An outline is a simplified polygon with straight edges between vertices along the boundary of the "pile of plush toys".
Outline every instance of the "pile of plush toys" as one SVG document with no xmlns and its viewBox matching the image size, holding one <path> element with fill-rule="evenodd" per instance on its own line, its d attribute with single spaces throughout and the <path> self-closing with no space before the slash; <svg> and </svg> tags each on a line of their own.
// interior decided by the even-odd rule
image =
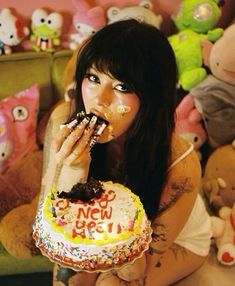
<svg viewBox="0 0 235 286">
<path fill-rule="evenodd" d="M 176 32 L 168 38 L 175 54 L 179 77 L 178 89 L 184 92 L 184 96 L 177 106 L 175 117 L 176 121 L 175 131 L 181 136 L 194 145 L 201 160 L 203 169 L 202 186 L 202 192 L 210 210 L 215 244 L 217 248 L 218 261 L 225 265 L 235 265 L 235 259 L 235 166 L 235 37 L 235 24 L 231 24 L 227 29 L 216 28 L 216 24 L 221 16 L 220 0 L 182 0 L 174 2 L 181 5 L 168 5 L 172 21 L 175 26 Z M 105 25 L 124 19 L 132 18 L 149 23 L 160 29 L 164 18 L 156 12 L 158 8 L 156 3 L 167 3 L 163 1 L 147 0 L 127 0 L 123 1 L 111 0 L 96 1 L 72 0 L 75 10 L 73 22 L 76 31 L 70 35 L 69 48 L 75 51 L 65 71 L 64 82 L 66 92 L 66 100 L 70 100 L 69 91 L 74 88 L 73 75 L 75 69 L 76 55 L 82 42 Z M 61 37 L 63 22 L 62 14 L 55 12 L 49 13 L 42 9 L 36 9 L 32 15 L 30 40 L 35 51 L 46 51 L 51 52 L 61 45 Z M 30 34 L 29 28 L 25 27 L 21 21 L 11 14 L 10 9 L 5 9 L 0 12 L 0 54 L 11 54 L 11 47 L 17 45 Z M 35 250 L 30 241 L 24 248 L 19 242 L 18 250 L 14 249 L 7 238 L 14 234 L 11 217 L 18 216 L 19 208 L 5 210 L 6 215 L 0 225 L 0 239 L 7 250 L 15 256 L 33 255 Z M 200 151 L 206 144 L 209 150 L 205 159 Z M 35 209 L 35 201 L 26 208 Z M 32 222 L 31 214 L 27 219 Z M 32 245 L 30 252 L 28 245 Z"/>
<path fill-rule="evenodd" d="M 5 54 L 12 54 L 12 48 L 18 46 L 26 37 L 30 35 L 30 39 L 32 42 L 32 48 L 37 51 L 42 51 L 53 52 L 56 47 L 60 46 L 60 37 L 62 29 L 63 22 L 63 18 L 61 14 L 56 12 L 50 13 L 43 9 L 36 9 L 33 13 L 31 19 L 31 35 L 30 33 L 30 29 L 25 25 L 23 21 L 13 14 L 11 10 L 7 8 L 5 8 L 0 11 L 0 55 Z"/>
</svg>

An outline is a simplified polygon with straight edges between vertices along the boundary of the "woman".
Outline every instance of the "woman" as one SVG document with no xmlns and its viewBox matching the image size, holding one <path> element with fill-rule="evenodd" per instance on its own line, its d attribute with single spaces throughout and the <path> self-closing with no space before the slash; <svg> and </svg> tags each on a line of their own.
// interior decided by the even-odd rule
<svg viewBox="0 0 235 286">
<path fill-rule="evenodd" d="M 68 127 L 58 131 L 58 125 L 71 118 L 70 106 L 59 106 L 52 114 L 47 133 L 48 148 L 52 150 L 51 137 L 55 137 L 54 143 L 57 161 L 66 165 L 71 172 L 64 173 L 64 180 L 75 175 L 82 181 L 91 176 L 101 180 L 111 180 L 124 184 L 140 197 L 153 228 L 152 242 L 147 253 L 130 266 L 124 267 L 119 270 L 100 274 L 87 274 L 74 272 L 59 266 L 54 269 L 54 285 L 143 285 L 151 286 L 168 285 L 175 282 L 196 270 L 204 261 L 209 251 L 211 232 L 209 218 L 202 201 L 198 194 L 201 175 L 199 161 L 191 146 L 174 134 L 175 97 L 177 80 L 174 54 L 166 38 L 155 27 L 132 20 L 126 20 L 106 26 L 89 39 L 80 50 L 77 63 L 76 75 L 77 97 L 72 109 L 73 113 L 83 111 L 96 114 L 109 122 L 98 142 L 90 151 L 90 142 L 93 133 L 94 123 L 81 122 L 72 132 Z M 50 154 L 44 176 L 43 185 L 45 189 L 51 176 L 48 175 L 53 167 L 49 160 L 54 160 Z"/>
</svg>

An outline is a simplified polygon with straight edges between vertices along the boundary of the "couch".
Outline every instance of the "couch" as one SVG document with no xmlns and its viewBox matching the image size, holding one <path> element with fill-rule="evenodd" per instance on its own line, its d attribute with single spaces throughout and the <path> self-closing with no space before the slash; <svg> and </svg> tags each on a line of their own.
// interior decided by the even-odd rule
<svg viewBox="0 0 235 286">
<path fill-rule="evenodd" d="M 4 55 L 0 56 L 0 100 L 17 93 L 28 88 L 37 82 L 40 92 L 39 120 L 59 99 L 62 99 L 64 95 L 63 80 L 63 73 L 66 65 L 72 54 L 71 50 L 61 50 L 53 53 L 27 51 L 21 52 L 16 52 L 10 55 Z M 23 273 L 30 273 L 51 271 L 52 267 L 52 263 L 48 259 L 41 255 L 38 255 L 28 259 L 22 259 L 16 258 L 9 254 L 0 243 L 0 275 L 5 275 Z"/>
</svg>

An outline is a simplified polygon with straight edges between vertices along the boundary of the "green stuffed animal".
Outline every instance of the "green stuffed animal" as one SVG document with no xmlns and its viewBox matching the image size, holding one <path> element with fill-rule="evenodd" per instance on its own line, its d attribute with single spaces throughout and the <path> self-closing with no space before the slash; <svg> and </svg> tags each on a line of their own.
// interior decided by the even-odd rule
<svg viewBox="0 0 235 286">
<path fill-rule="evenodd" d="M 49 14 L 46 10 L 39 8 L 34 11 L 31 18 L 32 22 L 31 25 L 32 30 L 32 34 L 30 38 L 33 43 L 34 43 L 33 48 L 36 52 L 42 51 L 51 52 L 55 51 L 55 47 L 59 47 L 61 43 L 61 41 L 60 36 L 62 32 L 63 18 L 61 14 L 59 13 L 54 12 Z"/>
<path fill-rule="evenodd" d="M 203 63 L 202 50 L 202 41 L 207 40 L 214 42 L 221 37 L 224 29 L 218 28 L 211 30 L 218 20 L 221 14 L 218 4 L 219 0 L 183 0 L 177 15 L 171 17 L 179 31 L 178 33 L 167 37 L 174 51 L 177 65 L 180 85 L 184 90 L 188 91 L 195 86 L 205 78 L 207 74 L 206 70 L 202 67 Z"/>
</svg>

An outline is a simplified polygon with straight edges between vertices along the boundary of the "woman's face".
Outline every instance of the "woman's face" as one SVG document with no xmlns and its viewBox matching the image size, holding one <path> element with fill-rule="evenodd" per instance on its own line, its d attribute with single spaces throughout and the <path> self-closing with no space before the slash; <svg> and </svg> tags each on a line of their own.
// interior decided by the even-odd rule
<svg viewBox="0 0 235 286">
<path fill-rule="evenodd" d="M 139 109 L 140 104 L 139 99 L 135 93 L 129 90 L 128 86 L 124 83 L 114 78 L 110 75 L 100 72 L 94 68 L 90 68 L 87 72 L 82 82 L 82 95 L 86 113 L 93 113 L 102 118 L 107 120 L 109 124 L 98 141 L 98 142 L 102 143 L 107 142 L 113 139 L 117 138 L 125 133 L 135 118 L 137 113 Z"/>
</svg>

